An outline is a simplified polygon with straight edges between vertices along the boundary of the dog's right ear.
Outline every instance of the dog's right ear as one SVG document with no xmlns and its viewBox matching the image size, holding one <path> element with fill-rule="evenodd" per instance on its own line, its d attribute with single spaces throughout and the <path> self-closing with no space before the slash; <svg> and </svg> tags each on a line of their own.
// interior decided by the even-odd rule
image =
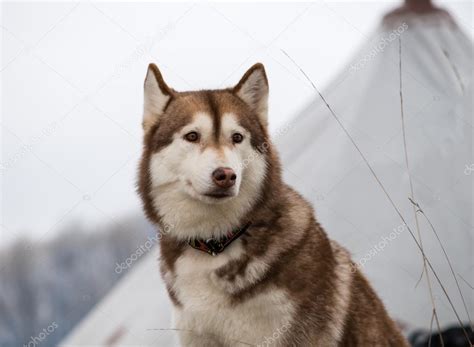
<svg viewBox="0 0 474 347">
<path fill-rule="evenodd" d="M 149 64 L 147 73 L 144 84 L 144 109 L 142 126 L 145 132 L 149 130 L 158 120 L 161 115 L 163 114 L 166 107 L 173 95 L 173 90 L 167 86 L 158 68 L 154 63 Z"/>
</svg>

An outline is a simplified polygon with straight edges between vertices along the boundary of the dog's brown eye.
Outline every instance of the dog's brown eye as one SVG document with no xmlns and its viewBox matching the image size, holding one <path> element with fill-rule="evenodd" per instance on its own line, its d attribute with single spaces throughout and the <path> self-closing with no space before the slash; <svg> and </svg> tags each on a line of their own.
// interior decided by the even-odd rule
<svg viewBox="0 0 474 347">
<path fill-rule="evenodd" d="M 188 141 L 191 142 L 197 142 L 199 139 L 199 134 L 197 132 L 193 131 L 188 133 L 183 137 Z"/>
<path fill-rule="evenodd" d="M 241 143 L 243 140 L 243 135 L 239 133 L 235 133 L 232 135 L 232 139 L 234 143 Z"/>
</svg>

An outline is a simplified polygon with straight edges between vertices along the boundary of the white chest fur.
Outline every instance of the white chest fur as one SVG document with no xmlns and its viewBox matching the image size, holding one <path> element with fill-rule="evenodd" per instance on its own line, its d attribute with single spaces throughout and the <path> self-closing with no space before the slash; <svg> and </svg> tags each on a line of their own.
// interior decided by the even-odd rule
<svg viewBox="0 0 474 347">
<path fill-rule="evenodd" d="M 180 334 L 182 346 L 221 346 L 268 345 L 268 341 L 272 339 L 272 346 L 278 346 L 284 334 L 290 327 L 294 309 L 291 301 L 285 291 L 274 287 L 252 296 L 238 303 L 231 303 L 229 294 L 216 282 L 220 279 L 212 275 L 214 271 L 224 265 L 230 260 L 239 258 L 242 253 L 242 247 L 239 241 L 232 244 L 226 251 L 215 257 L 210 256 L 193 249 L 188 250 L 176 261 L 172 285 L 182 306 L 175 310 L 176 327 L 183 330 Z"/>
</svg>

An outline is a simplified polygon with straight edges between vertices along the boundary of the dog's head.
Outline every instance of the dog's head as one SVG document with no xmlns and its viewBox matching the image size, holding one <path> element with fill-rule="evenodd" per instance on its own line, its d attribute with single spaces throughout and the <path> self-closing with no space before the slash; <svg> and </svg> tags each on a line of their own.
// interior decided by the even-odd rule
<svg viewBox="0 0 474 347">
<path fill-rule="evenodd" d="M 139 189 L 148 217 L 154 221 L 168 225 L 170 230 L 184 237 L 215 236 L 237 225 L 242 215 L 252 208 L 260 195 L 267 170 L 269 142 L 267 132 L 267 114 L 268 82 L 263 65 L 257 64 L 250 68 L 235 87 L 227 89 L 186 92 L 178 92 L 167 86 L 157 66 L 150 64 L 144 86 L 144 108 L 143 125 L 145 136 L 139 183 Z"/>
</svg>

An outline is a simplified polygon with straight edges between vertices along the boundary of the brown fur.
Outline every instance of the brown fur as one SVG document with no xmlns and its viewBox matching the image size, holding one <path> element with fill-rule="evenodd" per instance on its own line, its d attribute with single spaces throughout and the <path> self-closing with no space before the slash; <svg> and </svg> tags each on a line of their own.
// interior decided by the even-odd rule
<svg viewBox="0 0 474 347">
<path fill-rule="evenodd" d="M 251 74 L 251 69 L 236 87 L 231 89 L 179 93 L 163 86 L 163 89 L 172 96 L 163 115 L 146 133 L 144 139 L 144 150 L 139 172 L 139 191 L 147 217 L 152 221 L 163 228 L 160 214 L 153 206 L 150 189 L 149 162 L 152 154 L 159 151 L 171 141 L 172 134 L 187 123 L 194 112 L 202 110 L 212 115 L 216 133 L 215 142 L 217 147 L 222 113 L 231 112 L 238 116 L 240 124 L 251 133 L 252 146 L 263 154 L 268 165 L 267 174 L 257 201 L 249 213 L 241 218 L 242 225 L 251 220 L 252 225 L 240 239 L 245 250 L 243 257 L 228 263 L 216 271 L 216 276 L 230 285 L 243 278 L 246 268 L 252 260 L 264 260 L 269 266 L 259 280 L 229 294 L 229 299 L 233 305 L 237 305 L 271 286 L 285 289 L 295 303 L 296 313 L 289 332 L 282 337 L 285 346 L 408 346 L 395 324 L 388 316 L 383 305 L 363 275 L 357 270 L 342 278 L 342 270 L 352 268 L 347 252 L 337 244 L 330 241 L 320 224 L 316 221 L 312 206 L 282 181 L 279 159 L 272 145 L 266 128 L 257 118 L 251 108 L 235 95 L 244 80 Z M 163 235 L 160 245 L 162 273 L 173 273 L 175 262 L 188 247 L 185 243 L 177 241 L 171 233 Z M 176 306 L 182 305 L 168 284 L 169 296 Z M 345 284 L 349 292 L 338 292 Z M 260 64 L 252 69 L 264 69 Z M 162 82 L 161 74 L 155 70 Z"/>
</svg>

